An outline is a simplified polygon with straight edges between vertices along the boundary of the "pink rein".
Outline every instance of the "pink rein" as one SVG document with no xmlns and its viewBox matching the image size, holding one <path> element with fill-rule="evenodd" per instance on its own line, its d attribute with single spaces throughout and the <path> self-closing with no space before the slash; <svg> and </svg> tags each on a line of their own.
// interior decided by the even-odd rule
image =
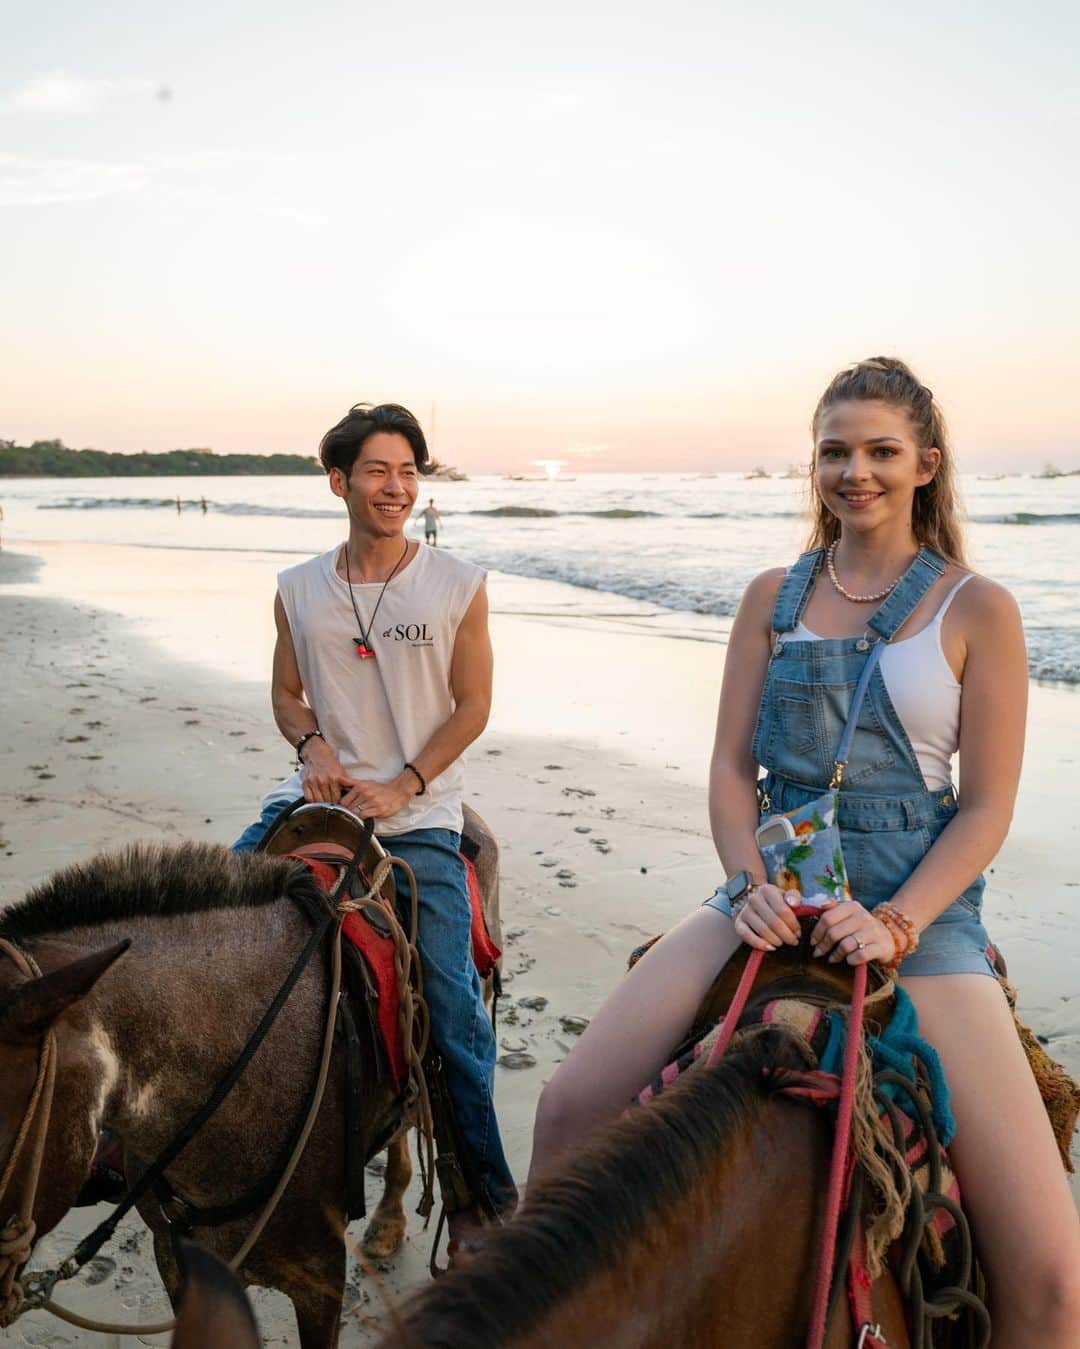
<svg viewBox="0 0 1080 1349">
<path fill-rule="evenodd" d="M 864 963 L 854 966 L 854 981 L 845 1047 L 821 1247 L 818 1266 L 813 1309 L 807 1339 L 807 1349 L 821 1349 L 824 1339 L 840 1212 L 844 1195 L 854 1098 L 857 1061 L 861 1041 L 868 968 Z M 765 954 L 762 949 L 753 949 L 750 954 L 731 1003 L 723 1020 L 721 1031 L 706 1061 L 706 1067 L 713 1067 L 725 1053 L 745 1006 Z M 817 917 L 820 911 L 812 906 L 799 905 L 792 910 L 797 917 Z"/>
</svg>

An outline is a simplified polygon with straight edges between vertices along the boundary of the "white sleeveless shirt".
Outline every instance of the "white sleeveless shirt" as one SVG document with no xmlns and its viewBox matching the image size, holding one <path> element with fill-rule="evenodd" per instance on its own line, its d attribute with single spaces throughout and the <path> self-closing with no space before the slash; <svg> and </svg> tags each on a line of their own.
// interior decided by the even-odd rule
<svg viewBox="0 0 1080 1349">
<path fill-rule="evenodd" d="M 952 760 L 959 743 L 961 684 L 957 681 L 940 642 L 942 621 L 956 594 L 971 577 L 969 572 L 951 588 L 931 622 L 914 636 L 887 644 L 881 656 L 880 666 L 886 689 L 909 740 L 928 790 L 937 790 L 950 785 Z M 781 640 L 823 640 L 800 622 L 794 630 L 781 636 Z"/>
<path fill-rule="evenodd" d="M 287 616 L 306 698 L 330 747 L 350 776 L 385 782 L 397 777 L 406 762 L 414 759 L 455 709 L 449 676 L 457 630 L 486 573 L 481 568 L 421 543 L 411 562 L 386 586 L 369 639 L 376 658 L 360 660 L 353 638 L 359 634 L 347 583 L 335 571 L 341 546 L 279 573 L 279 593 Z M 421 828 L 462 829 L 463 760 L 459 758 L 395 815 L 376 822 L 376 833 L 389 836 Z M 352 585 L 353 596 L 366 630 L 371 623 L 382 581 Z M 299 770 L 268 794 L 264 803 L 302 795 Z"/>
</svg>

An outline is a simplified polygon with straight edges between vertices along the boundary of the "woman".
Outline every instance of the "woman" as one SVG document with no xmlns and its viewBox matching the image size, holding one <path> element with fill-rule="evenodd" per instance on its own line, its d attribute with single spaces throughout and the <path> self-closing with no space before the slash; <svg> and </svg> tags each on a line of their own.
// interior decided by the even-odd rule
<svg viewBox="0 0 1080 1349">
<path fill-rule="evenodd" d="M 854 899 L 824 910 L 813 934 L 816 953 L 831 962 L 901 961 L 898 972 L 946 1069 L 957 1130 L 951 1152 L 993 1295 L 994 1349 L 1080 1345 L 1080 1225 L 1047 1118 L 1005 1001 L 986 956 L 988 939 L 980 921 L 984 867 L 996 855 L 1008 831 L 1022 761 L 1028 671 L 1019 611 L 1008 591 L 965 568 L 945 421 L 930 391 L 898 360 L 877 357 L 836 375 L 813 414 L 813 548 L 793 568 L 766 571 L 749 584 L 732 629 L 720 698 L 709 794 L 712 834 L 729 879 L 703 907 L 666 935 L 619 985 L 541 1095 L 535 1128 L 532 1176 L 597 1124 L 613 1116 L 666 1062 L 716 974 L 741 942 L 767 950 L 797 940 L 796 895 L 768 884 L 754 836 L 762 813 L 790 811 L 825 792 L 857 677 L 876 641 L 886 642 L 872 676 L 843 782 L 839 824 Z M 951 759 L 958 750 L 963 786 L 959 804 L 951 785 Z"/>
</svg>

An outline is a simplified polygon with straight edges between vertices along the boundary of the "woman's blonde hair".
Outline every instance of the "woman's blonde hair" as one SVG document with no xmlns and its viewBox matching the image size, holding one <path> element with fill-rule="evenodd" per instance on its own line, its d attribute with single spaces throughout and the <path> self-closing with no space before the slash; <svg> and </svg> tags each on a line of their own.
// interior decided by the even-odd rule
<svg viewBox="0 0 1080 1349">
<path fill-rule="evenodd" d="M 918 543 L 933 550 L 949 562 L 965 566 L 964 549 L 955 467 L 944 414 L 933 396 L 904 362 L 896 358 L 879 356 L 858 363 L 836 374 L 819 401 L 811 423 L 815 450 L 810 482 L 812 526 L 808 547 L 827 547 L 840 537 L 840 524 L 821 498 L 816 474 L 816 448 L 820 421 L 828 408 L 845 401 L 880 401 L 901 409 L 907 413 L 920 449 L 938 448 L 941 459 L 932 481 L 915 489 L 911 524 Z"/>
</svg>

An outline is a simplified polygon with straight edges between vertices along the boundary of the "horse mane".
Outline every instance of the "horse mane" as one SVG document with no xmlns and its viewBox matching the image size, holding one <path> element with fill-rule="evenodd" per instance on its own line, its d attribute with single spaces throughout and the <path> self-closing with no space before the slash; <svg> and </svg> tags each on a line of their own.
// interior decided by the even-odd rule
<svg viewBox="0 0 1080 1349">
<path fill-rule="evenodd" d="M 288 898 L 308 907 L 323 893 L 307 867 L 301 863 L 259 854 L 235 854 L 222 845 L 187 842 L 171 846 L 136 844 L 116 852 L 100 853 L 88 861 L 63 868 L 33 890 L 20 902 L 0 914 L 0 937 L 15 940 L 141 917 L 167 917 L 216 909 L 260 907 Z"/>
<path fill-rule="evenodd" d="M 680 1198 L 690 1192 L 773 1090 L 762 1070 L 773 1064 L 805 1068 L 805 1055 L 791 1031 L 770 1027 L 727 1054 L 716 1071 L 696 1066 L 659 1095 L 602 1130 L 576 1150 L 562 1168 L 530 1188 L 525 1203 L 506 1228 L 494 1234 L 464 1269 L 428 1288 L 405 1312 L 396 1335 L 385 1343 L 408 1344 L 413 1349 L 493 1349 L 537 1329 L 542 1319 L 591 1277 L 614 1267 L 627 1243 L 647 1232 Z"/>
</svg>

